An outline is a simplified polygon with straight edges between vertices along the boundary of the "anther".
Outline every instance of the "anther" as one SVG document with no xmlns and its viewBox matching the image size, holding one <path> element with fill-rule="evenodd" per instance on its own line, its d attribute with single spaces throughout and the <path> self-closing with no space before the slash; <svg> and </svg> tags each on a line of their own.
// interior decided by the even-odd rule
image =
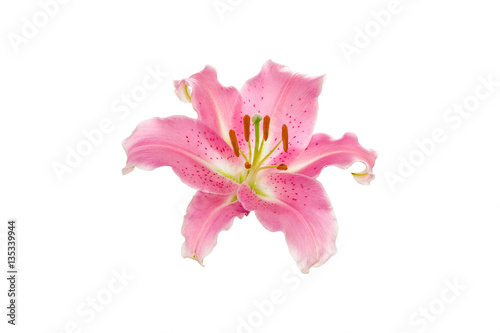
<svg viewBox="0 0 500 333">
<path fill-rule="evenodd" d="M 245 163 L 245 168 L 248 169 L 249 169 L 253 166 L 248 162 Z"/>
<path fill-rule="evenodd" d="M 249 115 L 245 115 L 243 118 L 244 130 L 245 141 L 248 142 L 250 138 L 250 122 L 251 120 Z"/>
<path fill-rule="evenodd" d="M 263 131 L 263 135 L 264 141 L 267 141 L 269 134 L 270 118 L 267 114 L 264 118 Z"/>
<path fill-rule="evenodd" d="M 287 170 L 287 166 L 285 164 L 281 164 L 276 168 L 279 170 Z"/>
<path fill-rule="evenodd" d="M 237 142 L 236 134 L 234 130 L 230 130 L 229 133 L 230 138 L 234 153 L 235 153 L 236 157 L 238 157 L 240 156 L 239 149 L 238 140 Z"/>
<path fill-rule="evenodd" d="M 284 123 L 282 126 L 282 134 L 283 148 L 286 153 L 288 149 L 288 130 L 286 125 Z"/>
</svg>

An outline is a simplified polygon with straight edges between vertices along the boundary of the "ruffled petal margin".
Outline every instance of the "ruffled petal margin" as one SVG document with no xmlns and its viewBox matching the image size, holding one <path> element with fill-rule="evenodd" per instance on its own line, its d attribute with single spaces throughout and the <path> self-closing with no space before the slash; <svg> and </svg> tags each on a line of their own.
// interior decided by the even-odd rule
<svg viewBox="0 0 500 333">
<path fill-rule="evenodd" d="M 181 101 L 187 102 L 191 102 L 194 109 L 198 114 L 199 120 L 203 122 L 218 134 L 222 138 L 229 143 L 229 133 L 232 117 L 241 107 L 242 102 L 240 94 L 236 88 L 223 86 L 218 82 L 216 70 L 210 66 L 206 66 L 203 70 L 186 79 L 174 81 L 175 92 Z"/>
<path fill-rule="evenodd" d="M 335 216 L 327 194 L 321 184 L 316 180 L 306 176 L 273 171 L 263 172 L 258 181 L 257 195 L 246 183 L 241 185 L 237 193 L 238 199 L 247 211 L 255 211 L 256 216 L 265 228 L 273 232 L 279 231 L 283 232 L 291 254 L 297 263 L 300 270 L 304 273 L 308 273 L 311 267 L 323 265 L 336 251 L 335 241 L 337 236 L 338 228 Z"/>
<path fill-rule="evenodd" d="M 244 158 L 236 156 L 226 142 L 207 126 L 200 121 L 183 116 L 174 116 L 166 118 L 154 118 L 141 122 L 130 136 L 124 140 L 123 145 L 127 155 L 127 163 L 121 173 L 126 174 L 130 172 L 136 167 L 146 170 L 150 170 L 163 166 L 170 166 L 183 182 L 196 189 L 211 193 L 223 194 L 234 193 L 238 186 L 236 179 L 244 169 Z"/>
<path fill-rule="evenodd" d="M 210 194 L 198 191 L 193 198 L 187 209 L 182 228 L 182 235 L 186 238 L 182 248 L 182 256 L 196 260 L 203 266 L 203 260 L 212 250 L 217 243 L 217 238 L 219 233 L 224 230 L 228 230 L 231 226 L 235 217 L 241 218 L 249 213 L 238 201 L 235 201 L 235 194 L 225 195 Z"/>
<path fill-rule="evenodd" d="M 302 174 L 314 178 L 318 176 L 323 168 L 330 165 L 334 165 L 343 169 L 348 169 L 354 162 L 362 162 L 366 166 L 365 170 L 358 173 L 352 173 L 357 182 L 364 185 L 368 185 L 374 178 L 373 169 L 377 155 L 375 151 L 365 149 L 359 144 L 357 136 L 351 133 L 347 133 L 340 139 L 335 140 L 326 134 L 319 133 L 314 135 L 305 151 L 296 159 L 288 165 L 288 172 Z"/>
<path fill-rule="evenodd" d="M 235 112 L 232 123 L 238 137 L 240 146 L 245 146 L 241 120 L 245 114 L 251 115 L 257 113 L 263 116 L 269 115 L 271 119 L 269 139 L 265 144 L 265 150 L 270 151 L 281 139 L 281 129 L 283 124 L 287 124 L 289 135 L 288 152 L 284 152 L 282 147 L 278 148 L 263 165 L 278 165 L 282 163 L 286 164 L 298 156 L 307 146 L 312 136 L 317 117 L 318 103 L 318 97 L 321 92 L 324 79 L 324 76 L 309 76 L 295 72 L 284 66 L 269 60 L 263 66 L 259 74 L 247 81 L 241 89 L 241 94 L 243 101 L 240 112 Z M 254 130 L 252 125 L 251 139 L 253 143 L 253 134 Z"/>
</svg>

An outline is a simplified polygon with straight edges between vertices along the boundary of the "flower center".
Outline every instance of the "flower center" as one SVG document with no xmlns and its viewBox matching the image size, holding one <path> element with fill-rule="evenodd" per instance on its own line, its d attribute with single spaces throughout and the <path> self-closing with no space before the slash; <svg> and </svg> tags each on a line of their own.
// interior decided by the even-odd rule
<svg viewBox="0 0 500 333">
<path fill-rule="evenodd" d="M 288 128 L 284 123 L 282 126 L 282 138 L 266 155 L 264 152 L 264 142 L 268 140 L 270 124 L 270 117 L 268 116 L 263 117 L 259 114 L 255 114 L 251 117 L 247 114 L 243 118 L 244 134 L 245 140 L 248 144 L 248 156 L 240 149 L 234 129 L 229 131 L 229 135 L 231 143 L 235 156 L 239 157 L 240 153 L 245 159 L 245 170 L 240 176 L 239 183 L 247 182 L 252 189 L 254 189 L 256 184 L 256 175 L 261 170 L 271 168 L 276 168 L 279 170 L 287 170 L 287 166 L 284 164 L 273 166 L 261 166 L 283 142 L 283 149 L 286 153 L 288 150 Z M 250 130 L 251 122 L 253 122 L 254 126 L 255 139 L 253 148 L 250 139 Z M 263 119 L 263 132 L 262 141 L 260 141 L 260 123 Z"/>
</svg>

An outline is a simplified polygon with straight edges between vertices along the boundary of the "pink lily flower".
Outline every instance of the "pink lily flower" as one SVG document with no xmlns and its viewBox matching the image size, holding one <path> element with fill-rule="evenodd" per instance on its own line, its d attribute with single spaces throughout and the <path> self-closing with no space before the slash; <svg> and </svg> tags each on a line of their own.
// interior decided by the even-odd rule
<svg viewBox="0 0 500 333">
<path fill-rule="evenodd" d="M 318 108 L 318 96 L 321 92 L 324 76 L 314 77 L 296 73 L 281 65 L 268 60 L 258 75 L 248 80 L 240 91 L 233 87 L 224 87 L 218 81 L 215 69 L 209 66 L 188 78 L 174 82 L 176 95 L 183 101 L 191 103 L 198 115 L 198 119 L 181 116 L 144 120 L 123 143 L 128 159 L 122 174 L 130 173 L 134 167 L 150 170 L 163 166 L 170 166 L 183 182 L 198 190 L 187 209 L 182 229 L 185 241 L 182 247 L 182 257 L 195 259 L 201 264 L 216 244 L 219 232 L 230 229 L 235 217 L 242 218 L 252 210 L 265 228 L 272 232 L 283 231 L 291 254 L 303 273 L 308 273 L 311 267 L 323 265 L 336 252 L 337 222 L 329 199 L 322 185 L 316 179 L 324 167 L 331 165 L 346 169 L 355 162 L 363 162 L 366 167 L 362 173 L 353 173 L 354 178 L 361 184 L 369 184 L 374 177 L 372 171 L 377 156 L 375 152 L 361 147 L 355 134 L 347 133 L 340 139 L 334 139 L 326 134 L 313 134 Z"/>
</svg>

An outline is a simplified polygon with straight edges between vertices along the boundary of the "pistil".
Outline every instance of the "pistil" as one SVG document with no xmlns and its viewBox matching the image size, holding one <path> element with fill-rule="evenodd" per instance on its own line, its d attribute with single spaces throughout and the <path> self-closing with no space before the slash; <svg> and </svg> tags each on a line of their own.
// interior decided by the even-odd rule
<svg viewBox="0 0 500 333">
<path fill-rule="evenodd" d="M 253 164 L 256 164 L 258 161 L 260 151 L 259 148 L 259 140 L 260 142 L 259 130 L 260 126 L 259 126 L 261 119 L 262 121 L 262 116 L 259 114 L 254 114 L 252 117 L 252 122 L 254 123 L 255 133 L 255 154 L 253 162 Z"/>
</svg>

